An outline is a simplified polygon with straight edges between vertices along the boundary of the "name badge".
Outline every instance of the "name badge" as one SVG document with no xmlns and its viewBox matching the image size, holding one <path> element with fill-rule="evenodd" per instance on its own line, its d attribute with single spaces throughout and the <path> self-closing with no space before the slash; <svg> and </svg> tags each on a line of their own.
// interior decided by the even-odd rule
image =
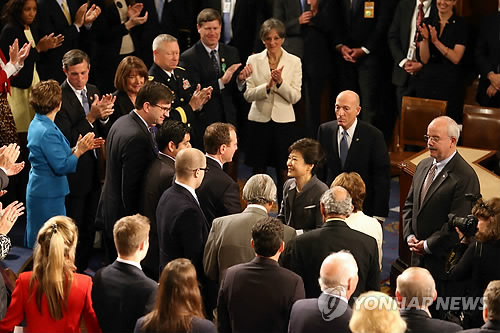
<svg viewBox="0 0 500 333">
<path fill-rule="evenodd" d="M 374 17 L 375 2 L 371 1 L 365 1 L 364 6 L 364 18 L 374 18 L 375 16 Z"/>
<path fill-rule="evenodd" d="M 412 61 L 416 59 L 416 55 L 415 57 L 416 51 L 416 45 L 414 41 L 410 47 L 409 47 L 407 55 L 407 59 Z"/>
<path fill-rule="evenodd" d="M 223 13 L 230 13 L 231 7 L 231 0 L 225 0 L 224 2 L 223 9 Z"/>
</svg>

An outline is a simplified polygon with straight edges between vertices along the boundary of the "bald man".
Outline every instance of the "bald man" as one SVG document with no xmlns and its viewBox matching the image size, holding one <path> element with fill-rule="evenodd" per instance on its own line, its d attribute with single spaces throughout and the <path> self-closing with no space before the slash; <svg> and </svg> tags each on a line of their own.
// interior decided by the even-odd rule
<svg viewBox="0 0 500 333">
<path fill-rule="evenodd" d="M 390 163 L 386 146 L 382 132 L 368 123 L 357 119 L 361 111 L 359 96 L 354 91 L 347 90 L 340 93 L 336 99 L 335 108 L 336 120 L 325 123 L 320 126 L 318 133 L 318 140 L 321 144 L 327 156 L 327 162 L 323 171 L 318 174 L 319 178 L 327 184 L 331 184 L 334 179 L 342 172 L 357 172 L 362 178 L 366 185 L 366 198 L 363 205 L 363 211 L 366 215 L 375 217 L 382 222 L 388 215 L 389 209 L 390 179 Z"/>
<path fill-rule="evenodd" d="M 177 153 L 175 163 L 176 179 L 171 187 L 164 192 L 159 201 L 156 214 L 160 252 L 160 272 L 167 263 L 178 258 L 186 258 L 191 260 L 197 271 L 199 281 L 203 281 L 203 253 L 209 230 L 209 225 L 200 207 L 195 190 L 199 187 L 207 170 L 205 155 L 199 150 L 192 148 L 187 148 Z"/>
<path fill-rule="evenodd" d="M 332 254 L 325 258 L 321 266 L 320 273 L 319 282 L 322 292 L 321 297 L 317 298 L 299 300 L 293 305 L 290 317 L 289 329 L 288 333 L 303 332 L 350 332 L 349 327 L 349 321 L 352 314 L 352 310 L 348 302 L 355 290 L 358 282 L 358 267 L 354 258 L 350 252 L 343 250 Z"/>
<path fill-rule="evenodd" d="M 429 307 L 437 298 L 437 293 L 434 280 L 428 270 L 418 267 L 410 267 L 397 277 L 397 283 L 396 296 L 401 308 L 401 315 L 407 324 L 407 328 L 406 332 L 423 332 L 427 333 L 456 332 L 462 330 L 462 327 L 452 322 L 432 318 Z"/>
</svg>

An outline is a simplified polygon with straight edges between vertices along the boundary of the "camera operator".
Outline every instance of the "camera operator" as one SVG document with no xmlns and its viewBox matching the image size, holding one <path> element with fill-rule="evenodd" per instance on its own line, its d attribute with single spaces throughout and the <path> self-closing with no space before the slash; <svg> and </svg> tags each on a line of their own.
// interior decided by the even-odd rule
<svg viewBox="0 0 500 333">
<path fill-rule="evenodd" d="M 500 279 L 500 267 L 498 259 L 500 256 L 500 198 L 495 198 L 485 201 L 479 199 L 473 208 L 472 213 L 478 220 L 475 236 L 464 236 L 464 230 L 457 227 L 455 228 L 462 242 L 457 250 L 456 264 L 449 274 L 449 278 L 456 281 L 462 281 L 470 279 L 468 285 L 467 296 L 474 297 L 481 297 L 489 282 Z M 480 327 L 483 323 L 481 311 L 477 309 L 467 314 L 464 323 L 464 327 Z"/>
</svg>

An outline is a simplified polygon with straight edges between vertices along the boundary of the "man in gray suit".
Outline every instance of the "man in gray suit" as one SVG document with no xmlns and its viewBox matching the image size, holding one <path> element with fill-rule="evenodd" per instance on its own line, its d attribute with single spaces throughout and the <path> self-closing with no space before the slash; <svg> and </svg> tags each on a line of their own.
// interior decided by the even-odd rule
<svg viewBox="0 0 500 333">
<path fill-rule="evenodd" d="M 214 220 L 205 247 L 203 262 L 205 272 L 208 278 L 214 281 L 220 282 L 223 278 L 225 271 L 230 267 L 237 264 L 249 262 L 255 257 L 255 253 L 250 243 L 251 237 L 251 231 L 256 222 L 267 217 L 276 199 L 276 187 L 271 177 L 265 174 L 258 174 L 253 176 L 248 180 L 243 189 L 242 197 L 248 204 L 247 208 L 241 213 L 218 218 Z M 292 227 L 285 226 L 284 236 L 285 244 L 295 237 L 295 231 Z"/>
<path fill-rule="evenodd" d="M 427 268 L 435 280 L 438 293 L 444 296 L 442 291 L 443 281 L 445 277 L 445 263 L 452 248 L 459 240 L 456 231 L 447 227 L 448 214 L 455 214 L 460 217 L 470 214 L 472 209 L 472 202 L 466 198 L 465 193 L 480 194 L 479 180 L 475 172 L 456 150 L 456 146 L 460 131 L 455 121 L 448 117 L 444 116 L 436 118 L 429 124 L 425 138 L 431 156 L 421 161 L 417 166 L 403 211 L 404 237 L 412 254 L 411 265 Z"/>
<path fill-rule="evenodd" d="M 344 250 L 330 254 L 325 258 L 321 266 L 320 273 L 319 282 L 322 292 L 320 298 L 311 298 L 299 300 L 294 303 L 291 311 L 288 333 L 302 332 L 327 332 L 327 331 L 340 333 L 344 332 L 349 333 L 349 321 L 352 315 L 352 310 L 348 302 L 355 290 L 358 282 L 358 267 L 355 259 L 350 252 Z"/>
</svg>

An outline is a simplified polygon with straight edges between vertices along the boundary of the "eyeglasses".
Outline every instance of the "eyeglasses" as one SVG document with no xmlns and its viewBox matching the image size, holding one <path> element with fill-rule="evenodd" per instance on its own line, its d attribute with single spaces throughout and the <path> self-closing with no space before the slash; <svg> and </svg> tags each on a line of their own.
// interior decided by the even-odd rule
<svg viewBox="0 0 500 333">
<path fill-rule="evenodd" d="M 435 143 L 439 142 L 442 138 L 435 136 L 424 135 L 424 139 L 427 143 L 430 140 Z"/>
<path fill-rule="evenodd" d="M 170 111 L 171 107 L 164 107 L 156 104 L 153 104 L 151 105 L 159 108 L 164 112 L 162 113 L 168 113 Z"/>
<path fill-rule="evenodd" d="M 205 168 L 201 168 L 193 169 L 193 171 L 200 170 L 205 172 L 205 173 L 209 171 L 209 167 L 207 165 Z"/>
</svg>

